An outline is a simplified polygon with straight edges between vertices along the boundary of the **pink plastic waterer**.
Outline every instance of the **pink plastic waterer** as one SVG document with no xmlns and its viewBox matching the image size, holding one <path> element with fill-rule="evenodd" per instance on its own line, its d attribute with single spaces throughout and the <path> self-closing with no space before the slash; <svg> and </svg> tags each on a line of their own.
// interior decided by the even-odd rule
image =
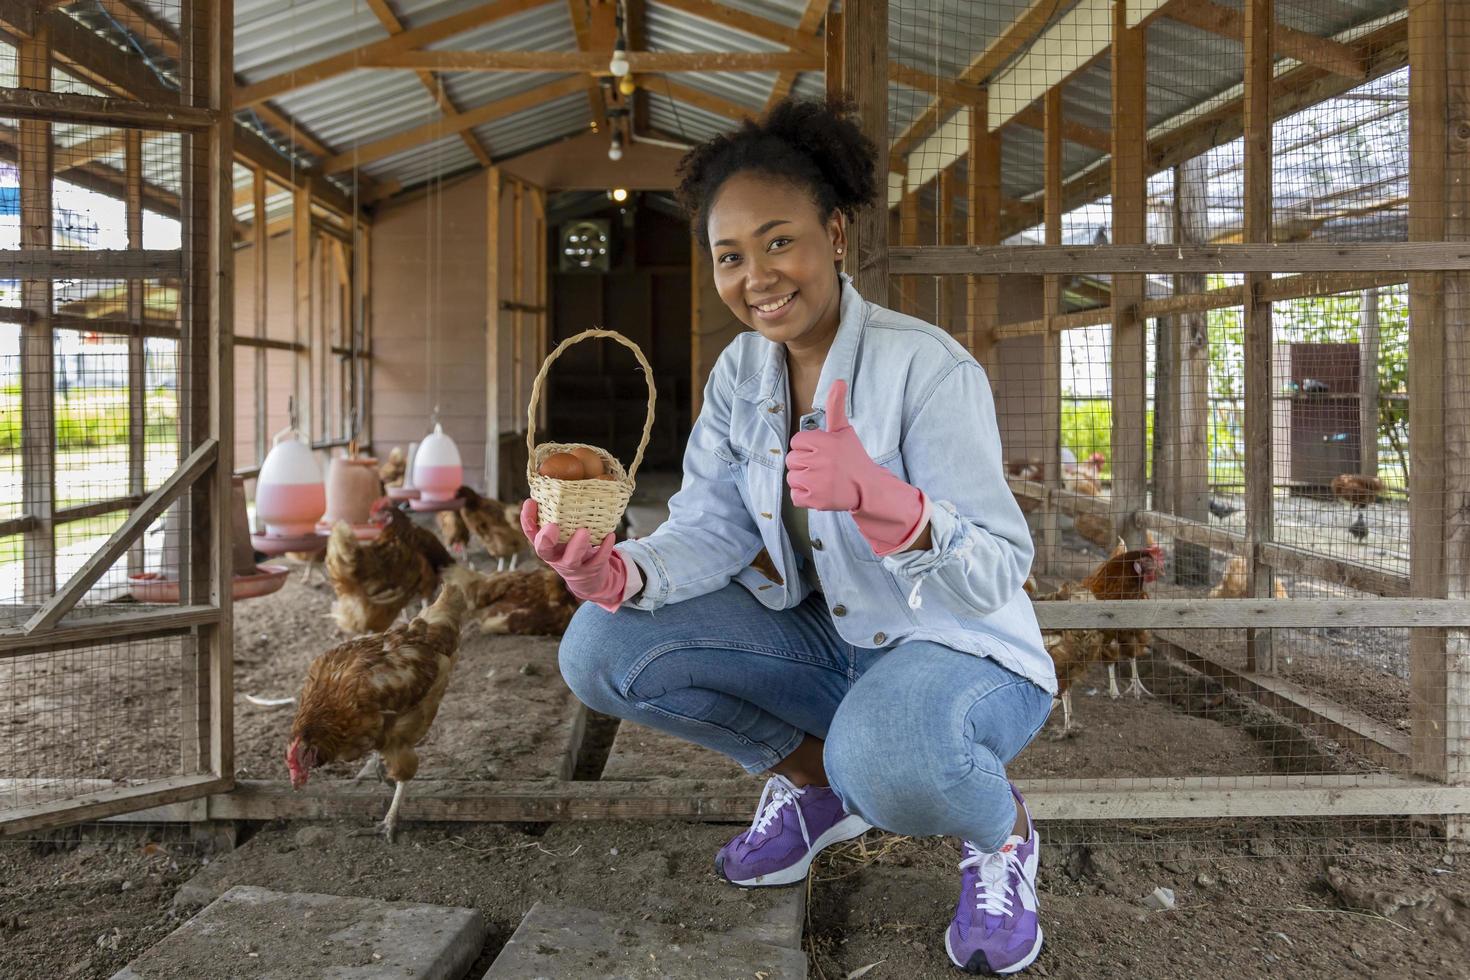
<svg viewBox="0 0 1470 980">
<path fill-rule="evenodd" d="M 275 435 L 272 448 L 265 458 L 257 479 L 256 494 L 256 522 L 264 527 L 264 533 L 271 536 L 310 535 L 326 509 L 326 491 L 321 471 L 310 447 L 293 428 L 288 427 Z"/>
<path fill-rule="evenodd" d="M 463 468 L 460 454 L 452 438 L 443 433 L 441 425 L 436 422 L 432 433 L 421 442 L 413 461 L 412 484 L 421 491 L 422 499 L 426 501 L 446 501 L 452 498 L 463 481 Z"/>
</svg>

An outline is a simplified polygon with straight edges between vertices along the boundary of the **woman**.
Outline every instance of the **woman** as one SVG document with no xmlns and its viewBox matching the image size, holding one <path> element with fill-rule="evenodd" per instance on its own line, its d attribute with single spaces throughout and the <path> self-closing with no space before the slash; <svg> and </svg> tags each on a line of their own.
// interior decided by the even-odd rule
<svg viewBox="0 0 1470 980">
<path fill-rule="evenodd" d="M 1005 483 L 990 388 L 980 365 L 942 329 L 865 301 L 839 271 L 851 215 L 878 199 L 877 150 L 837 104 L 786 101 L 766 117 L 693 149 L 682 161 L 680 197 L 701 246 L 709 248 L 718 293 L 750 330 L 731 343 L 714 367 L 686 450 L 683 481 L 664 524 L 645 539 L 593 546 L 585 529 L 560 546 L 556 525 L 538 526 L 535 501 L 526 501 L 521 522 L 536 551 L 584 601 L 560 645 L 561 670 L 573 691 L 589 706 L 725 753 L 751 772 L 770 772 L 751 826 L 719 851 L 715 865 L 728 881 L 745 887 L 800 883 L 819 850 L 875 827 L 906 835 L 952 835 L 962 838 L 961 897 L 944 942 L 953 962 L 971 973 L 1012 973 L 1030 965 L 1042 948 L 1035 887 L 1038 841 L 1024 803 L 1003 768 L 1035 735 L 1048 715 L 1056 679 L 1022 585 L 1033 555 L 1028 528 Z"/>
</svg>

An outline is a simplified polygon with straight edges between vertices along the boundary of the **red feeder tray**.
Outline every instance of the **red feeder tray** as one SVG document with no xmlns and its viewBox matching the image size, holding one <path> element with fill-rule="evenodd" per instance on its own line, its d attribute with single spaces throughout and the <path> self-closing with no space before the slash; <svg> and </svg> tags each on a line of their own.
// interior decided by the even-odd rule
<svg viewBox="0 0 1470 980">
<path fill-rule="evenodd" d="M 232 580 L 232 596 L 235 601 L 267 595 L 279 590 L 283 586 L 290 571 L 286 566 L 264 564 L 257 566 L 252 573 L 234 576 Z M 131 594 L 138 602 L 171 604 L 179 602 L 179 581 L 156 572 L 145 572 L 129 576 Z"/>
</svg>

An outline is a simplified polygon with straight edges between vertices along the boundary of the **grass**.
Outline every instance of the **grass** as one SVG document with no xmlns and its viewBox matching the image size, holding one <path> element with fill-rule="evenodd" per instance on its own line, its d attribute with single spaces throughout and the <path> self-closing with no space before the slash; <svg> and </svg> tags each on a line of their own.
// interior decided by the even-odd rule
<svg viewBox="0 0 1470 980">
<path fill-rule="evenodd" d="M 66 523 L 57 527 L 57 545 L 59 549 L 89 538 L 109 536 L 122 524 L 127 515 L 123 510 L 114 513 L 92 517 Z M 0 536 L 0 566 L 19 561 L 23 558 L 23 535 Z"/>
<path fill-rule="evenodd" d="M 125 444 L 128 440 L 128 394 L 125 388 L 94 389 L 73 389 L 68 397 L 58 399 L 54 402 L 57 451 Z M 144 442 L 167 441 L 177 429 L 177 399 L 173 392 L 162 388 L 148 392 Z M 21 439 L 21 400 L 18 388 L 12 385 L 0 390 L 0 453 L 19 452 Z"/>
</svg>

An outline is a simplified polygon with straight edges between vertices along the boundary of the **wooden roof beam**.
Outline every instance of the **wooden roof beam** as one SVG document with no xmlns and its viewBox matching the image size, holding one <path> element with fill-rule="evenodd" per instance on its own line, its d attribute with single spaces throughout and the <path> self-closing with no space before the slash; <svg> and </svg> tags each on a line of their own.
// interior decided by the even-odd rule
<svg viewBox="0 0 1470 980">
<path fill-rule="evenodd" d="M 568 10 L 580 52 L 591 53 L 597 50 L 594 46 L 592 19 L 597 16 L 584 0 L 567 0 Z M 603 131 L 608 128 L 607 108 L 600 85 L 596 79 L 589 77 L 584 81 L 594 128 Z M 605 34 L 610 25 L 615 27 L 615 11 L 602 10 L 598 31 L 598 43 L 603 43 Z M 612 41 L 606 39 L 608 60 L 610 60 Z"/>
<path fill-rule="evenodd" d="M 419 145 L 470 129 L 524 110 L 532 109 L 546 102 L 582 90 L 586 81 L 581 76 L 570 76 L 465 111 L 364 145 L 330 158 L 323 163 L 323 171 L 328 174 L 337 173 L 399 153 Z"/>
<path fill-rule="evenodd" d="M 816 37 L 797 28 L 791 28 L 759 16 L 751 14 L 708 0 L 658 0 L 662 5 L 700 17 L 786 47 L 794 51 L 809 54 L 819 58 L 824 56 L 824 46 Z"/>
<path fill-rule="evenodd" d="M 796 29 L 799 33 L 816 36 L 824 21 L 830 0 L 808 0 L 808 4 Z M 767 113 L 779 102 L 788 96 L 797 74 L 796 70 L 783 70 L 779 74 L 765 107 Z"/>
<path fill-rule="evenodd" d="M 1033 0 L 1029 7 L 997 38 L 961 73 L 959 81 L 971 84 L 983 83 L 1010 58 L 1040 34 L 1058 7 L 1057 0 Z M 954 107 L 942 105 L 942 99 L 936 99 L 897 137 L 891 154 L 896 158 L 905 158 L 915 145 L 939 125 L 946 110 Z"/>
<path fill-rule="evenodd" d="M 1063 116 L 1060 127 L 1060 135 L 1065 140 L 1106 153 L 1111 153 L 1111 132 L 1100 130 Z M 1017 125 L 1044 132 L 1044 113 L 1040 107 L 1034 104 L 1013 117 L 1012 122 Z"/>
<path fill-rule="evenodd" d="M 1275 53 L 1346 77 L 1362 80 L 1367 76 L 1366 62 L 1356 50 L 1346 44 L 1278 24 L 1273 25 Z M 1240 11 L 1222 6 L 1209 0 L 1172 0 L 1162 13 L 1170 19 L 1194 28 L 1238 41 L 1243 38 L 1244 17 Z"/>
<path fill-rule="evenodd" d="M 667 84 L 668 94 L 674 98 L 715 114 L 738 121 L 753 117 L 760 111 L 683 84 L 669 80 Z"/>
<path fill-rule="evenodd" d="M 380 58 L 363 67 L 466 72 L 514 72 L 537 71 L 578 72 L 609 77 L 610 47 L 607 53 L 595 50 L 572 52 L 544 51 L 468 51 L 442 50 L 402 52 Z M 800 52 L 677 52 L 631 50 L 626 53 L 633 74 L 676 72 L 735 71 L 818 71 L 824 67 L 823 58 Z M 942 82 L 917 72 L 918 84 Z"/>
<path fill-rule="evenodd" d="M 415 73 L 423 86 L 433 98 L 444 116 L 456 115 L 461 111 L 446 92 L 439 77 L 432 71 L 420 70 Z M 405 28 L 390 5 L 388 0 L 366 0 L 378 20 L 392 37 L 405 33 Z M 489 153 L 473 133 L 466 131 L 459 134 L 462 140 L 483 167 L 492 163 Z"/>
<path fill-rule="evenodd" d="M 263 80 L 254 84 L 236 87 L 234 105 L 237 110 L 373 63 L 376 58 L 405 51 L 411 51 L 484 25 L 543 5 L 547 0 L 496 0 L 385 39 L 337 54 Z"/>
</svg>

